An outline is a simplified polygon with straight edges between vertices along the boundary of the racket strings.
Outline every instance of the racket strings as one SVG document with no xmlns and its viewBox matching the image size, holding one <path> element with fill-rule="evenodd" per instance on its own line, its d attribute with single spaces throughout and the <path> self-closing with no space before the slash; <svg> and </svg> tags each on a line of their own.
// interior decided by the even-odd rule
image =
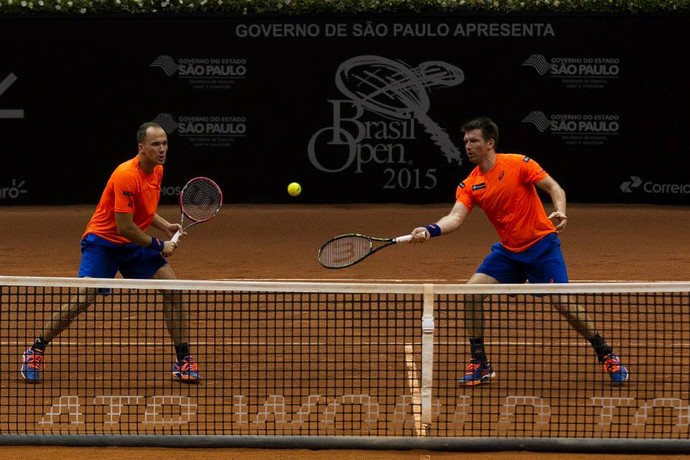
<svg viewBox="0 0 690 460">
<path fill-rule="evenodd" d="M 190 184 L 183 190 L 181 198 L 181 203 L 184 214 L 192 220 L 197 221 L 205 221 L 214 217 L 218 212 L 222 205 L 222 194 L 217 185 L 209 180 L 196 180 Z"/>
<path fill-rule="evenodd" d="M 319 259 L 322 264 L 328 267 L 338 267 L 347 266 L 365 257 L 371 252 L 372 248 L 371 241 L 367 238 L 359 236 L 350 236 L 333 240 L 322 247 L 319 253 Z"/>
</svg>

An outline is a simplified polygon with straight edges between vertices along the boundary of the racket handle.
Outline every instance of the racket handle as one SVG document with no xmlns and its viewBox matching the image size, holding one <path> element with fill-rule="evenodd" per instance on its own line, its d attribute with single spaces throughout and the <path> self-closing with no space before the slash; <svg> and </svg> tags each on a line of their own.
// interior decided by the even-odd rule
<svg viewBox="0 0 690 460">
<path fill-rule="evenodd" d="M 398 243 L 408 242 L 411 241 L 412 237 L 413 236 L 409 234 L 407 235 L 400 236 L 396 238 L 395 237 L 395 242 Z"/>
<path fill-rule="evenodd" d="M 180 230 L 178 230 L 171 239 L 171 240 L 173 243 L 177 243 L 182 233 Z"/>
</svg>

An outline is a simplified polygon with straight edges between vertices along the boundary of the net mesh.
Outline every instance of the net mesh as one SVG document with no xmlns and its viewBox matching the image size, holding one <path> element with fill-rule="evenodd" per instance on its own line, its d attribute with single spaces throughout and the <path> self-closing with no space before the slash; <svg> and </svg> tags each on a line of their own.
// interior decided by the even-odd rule
<svg viewBox="0 0 690 460">
<path fill-rule="evenodd" d="M 181 205 L 185 215 L 194 221 L 199 222 L 207 221 L 215 216 L 219 211 L 222 205 L 222 194 L 218 186 L 212 180 L 205 178 L 195 178 L 186 185 L 180 195 Z"/>
<path fill-rule="evenodd" d="M 465 326 L 467 285 L 377 285 L 304 283 L 142 282 L 118 280 L 52 280 L 0 278 L 0 334 L 6 367 L 0 382 L 0 431 L 4 434 L 153 434 L 404 437 L 688 439 L 690 432 L 690 317 L 689 284 L 629 286 L 568 285 L 565 293 L 558 294 L 564 306 L 582 306 L 630 371 L 630 382 L 614 387 L 589 343 L 576 333 L 552 305 L 557 286 L 547 293 L 528 292 L 529 286 L 503 286 L 486 293 L 484 312 L 486 351 L 497 375 L 487 384 L 468 388 L 457 383 L 470 359 Z M 48 345 L 39 383 L 29 384 L 20 374 L 21 356 L 56 310 L 69 303 L 86 286 L 111 288 Z M 202 380 L 196 385 L 173 380 L 171 370 L 176 357 L 166 321 L 163 292 L 177 292 L 178 306 L 188 312 L 191 353 L 199 363 Z"/>
</svg>

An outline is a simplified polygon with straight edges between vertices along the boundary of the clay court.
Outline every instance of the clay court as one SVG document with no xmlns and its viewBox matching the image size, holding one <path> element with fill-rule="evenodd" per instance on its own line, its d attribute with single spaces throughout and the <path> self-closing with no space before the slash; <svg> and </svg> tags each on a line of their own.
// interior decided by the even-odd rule
<svg viewBox="0 0 690 460">
<path fill-rule="evenodd" d="M 462 283 L 472 274 L 495 240 L 495 233 L 481 211 L 473 212 L 459 232 L 421 245 L 405 245 L 389 248 L 353 267 L 342 270 L 325 270 L 316 261 L 316 252 L 321 243 L 337 234 L 355 232 L 388 237 L 409 233 L 414 227 L 435 221 L 450 209 L 450 205 L 440 204 L 420 206 L 402 205 L 239 205 L 227 204 L 216 220 L 193 228 L 170 261 L 180 279 L 278 280 L 363 282 Z M 568 211 L 569 223 L 561 238 L 572 281 L 687 281 L 690 271 L 690 213 L 683 207 L 611 205 L 571 205 Z M 92 212 L 93 206 L 64 207 L 6 207 L 0 209 L 4 229 L 0 247 L 3 255 L 1 275 L 74 277 L 79 263 L 79 237 Z M 443 458 L 475 458 L 478 454 L 464 453 L 403 451 L 393 452 L 367 451 L 294 451 L 242 449 L 230 450 L 194 449 L 194 458 L 280 459 L 295 458 L 312 460 L 368 458 L 432 459 Z M 55 458 L 80 456 L 88 458 L 163 458 L 172 455 L 167 449 L 133 448 L 90 449 L 46 447 L 3 448 L 0 457 Z M 534 458 L 536 453 L 479 453 L 485 459 Z M 159 212 L 170 220 L 177 220 L 177 208 L 168 206 Z M 564 454 L 539 454 L 546 458 L 561 458 Z M 16 361 L 9 360 L 11 368 L 20 366 L 18 355 Z M 572 459 L 586 458 L 582 455 L 570 455 Z"/>
</svg>

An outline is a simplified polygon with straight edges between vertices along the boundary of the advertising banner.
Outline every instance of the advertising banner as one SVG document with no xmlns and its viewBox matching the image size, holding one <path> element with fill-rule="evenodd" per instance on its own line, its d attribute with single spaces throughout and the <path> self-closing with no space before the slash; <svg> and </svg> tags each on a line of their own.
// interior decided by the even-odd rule
<svg viewBox="0 0 690 460">
<path fill-rule="evenodd" d="M 211 177 L 221 185 L 227 202 L 248 203 L 453 202 L 456 185 L 472 168 L 464 152 L 460 124 L 479 115 L 492 118 L 501 130 L 497 151 L 522 153 L 535 159 L 565 188 L 570 202 L 686 204 L 690 195 L 690 158 L 683 128 L 690 124 L 690 89 L 683 70 L 690 60 L 682 45 L 687 43 L 688 17 L 542 16 L 412 16 L 308 18 L 192 17 L 0 18 L 0 159 L 0 205 L 95 203 L 114 167 L 137 154 L 136 129 L 144 121 L 158 121 L 168 130 L 170 146 L 164 175 L 163 202 L 173 203 L 186 180 L 199 174 Z M 300 182 L 302 194 L 292 198 L 285 189 L 290 182 Z"/>
</svg>

